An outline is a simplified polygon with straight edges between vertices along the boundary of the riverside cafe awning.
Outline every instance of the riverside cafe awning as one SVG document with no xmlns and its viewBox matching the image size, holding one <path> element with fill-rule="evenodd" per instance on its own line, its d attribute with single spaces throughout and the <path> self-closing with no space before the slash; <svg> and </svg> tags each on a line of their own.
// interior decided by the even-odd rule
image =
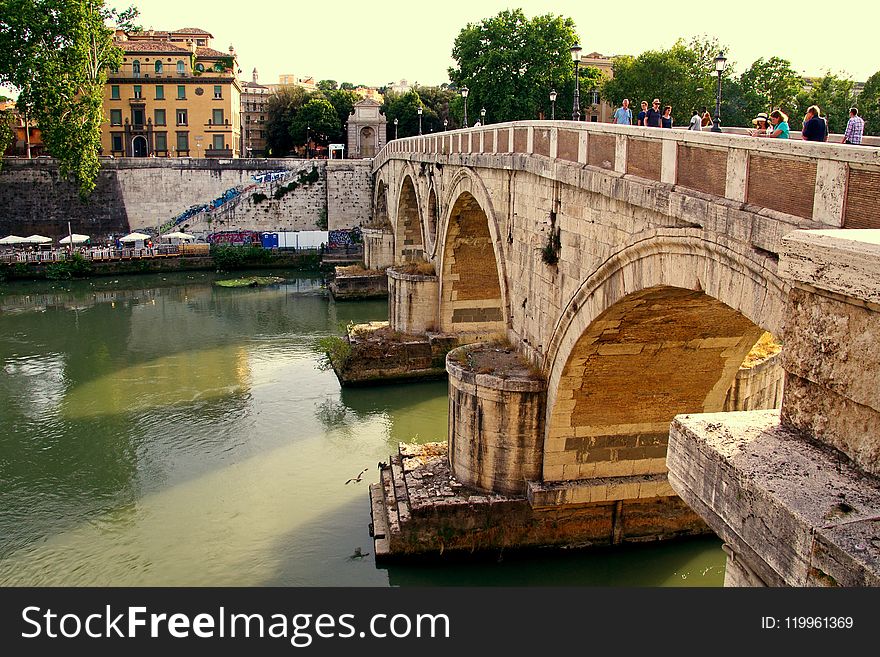
<svg viewBox="0 0 880 657">
<path fill-rule="evenodd" d="M 34 245 L 41 246 L 47 246 L 52 244 L 52 238 L 47 237 L 35 234 L 34 234 L 22 239 L 26 240 L 22 244 Z"/>
<path fill-rule="evenodd" d="M 0 238 L 0 246 L 7 247 L 12 247 L 26 244 L 27 242 L 26 238 L 21 237 L 13 235 L 10 235 L 6 237 Z"/>
<path fill-rule="evenodd" d="M 172 244 L 179 244 L 182 242 L 188 242 L 195 241 L 195 236 L 182 232 L 173 232 L 168 234 L 161 236 L 163 240 L 168 240 Z"/>
<path fill-rule="evenodd" d="M 78 244 L 82 244 L 89 241 L 90 237 L 86 235 L 78 234 L 73 234 L 59 240 L 59 244 L 64 245 L 72 244 L 76 245 Z"/>
<path fill-rule="evenodd" d="M 129 248 L 144 249 L 144 241 L 151 239 L 149 235 L 137 232 L 133 232 L 119 239 L 119 241 Z"/>
</svg>

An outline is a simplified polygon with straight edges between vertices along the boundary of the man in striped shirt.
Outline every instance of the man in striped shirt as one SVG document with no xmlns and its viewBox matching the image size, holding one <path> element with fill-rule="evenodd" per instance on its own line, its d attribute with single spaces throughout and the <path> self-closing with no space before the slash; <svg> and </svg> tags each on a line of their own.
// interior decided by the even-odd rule
<svg viewBox="0 0 880 657">
<path fill-rule="evenodd" d="M 864 121 L 858 114 L 858 109 L 854 107 L 850 109 L 850 117 L 847 125 L 842 143 L 857 145 L 861 145 L 864 129 Z"/>
</svg>

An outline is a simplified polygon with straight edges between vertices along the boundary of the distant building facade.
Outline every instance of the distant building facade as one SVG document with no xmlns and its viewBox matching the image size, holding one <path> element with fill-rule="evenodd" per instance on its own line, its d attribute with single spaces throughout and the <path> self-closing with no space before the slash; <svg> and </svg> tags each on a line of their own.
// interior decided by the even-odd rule
<svg viewBox="0 0 880 657">
<path fill-rule="evenodd" d="M 109 74 L 104 96 L 105 123 L 102 128 L 102 149 L 104 154 L 120 157 L 188 157 L 233 158 L 241 155 L 241 87 L 236 74 L 238 66 L 234 49 L 230 46 L 228 54 L 211 48 L 212 34 L 199 28 L 186 28 L 168 32 L 156 31 L 116 32 L 114 43 L 124 51 L 123 62 L 119 69 Z"/>
<path fill-rule="evenodd" d="M 0 111 L 12 110 L 12 119 L 13 139 L 2 155 L 20 157 L 28 157 L 28 145 L 30 145 L 30 157 L 36 157 L 45 153 L 45 146 L 42 140 L 42 133 L 33 121 L 27 121 L 17 109 L 13 101 L 0 101 Z"/>
<path fill-rule="evenodd" d="M 242 141 L 242 157 L 266 157 L 266 139 L 265 124 L 267 116 L 267 106 L 271 91 L 268 86 L 259 84 L 257 68 L 252 71 L 252 82 L 243 82 L 241 99 Z"/>
<path fill-rule="evenodd" d="M 380 111 L 381 103 L 368 98 L 355 103 L 347 124 L 348 157 L 353 159 L 374 157 L 386 142 L 386 118 Z"/>
<path fill-rule="evenodd" d="M 608 102 L 600 98 L 599 89 L 584 89 L 582 86 L 580 90 L 581 108 L 584 116 L 584 120 L 594 122 L 611 122 L 614 109 Z M 597 52 L 586 55 L 581 55 L 581 67 L 592 67 L 598 69 L 609 79 L 613 77 L 613 58 L 605 56 Z"/>
</svg>

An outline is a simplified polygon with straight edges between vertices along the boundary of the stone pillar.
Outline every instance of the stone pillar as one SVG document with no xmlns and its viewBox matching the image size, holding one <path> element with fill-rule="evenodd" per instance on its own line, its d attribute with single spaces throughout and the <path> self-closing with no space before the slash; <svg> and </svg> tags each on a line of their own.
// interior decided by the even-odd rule
<svg viewBox="0 0 880 657">
<path fill-rule="evenodd" d="M 781 239 L 779 273 L 791 283 L 785 314 L 785 331 L 782 361 L 786 379 L 781 412 L 765 411 L 677 416 L 671 427 L 667 462 L 671 486 L 725 541 L 732 568 L 725 584 L 739 586 L 880 586 L 880 546 L 876 541 L 876 520 L 880 515 L 880 385 L 880 244 L 879 230 L 799 230 Z"/>
<path fill-rule="evenodd" d="M 527 481 L 541 479 L 542 443 L 546 398 L 546 384 L 543 379 L 532 376 L 528 367 L 512 349 L 489 344 L 475 344 L 458 348 L 447 355 L 446 366 L 449 377 L 450 396 L 449 401 L 448 453 L 453 474 L 460 483 L 488 491 L 511 495 L 525 494 Z"/>
<path fill-rule="evenodd" d="M 411 335 L 421 335 L 437 329 L 439 317 L 439 278 L 435 275 L 410 274 L 388 268 L 389 308 L 389 322 L 392 330 Z"/>
<path fill-rule="evenodd" d="M 390 231 L 378 229 L 368 229 L 364 228 L 362 232 L 364 244 L 364 254 L 365 268 L 370 269 L 381 270 L 385 269 L 393 264 L 394 254 L 394 236 Z"/>
</svg>

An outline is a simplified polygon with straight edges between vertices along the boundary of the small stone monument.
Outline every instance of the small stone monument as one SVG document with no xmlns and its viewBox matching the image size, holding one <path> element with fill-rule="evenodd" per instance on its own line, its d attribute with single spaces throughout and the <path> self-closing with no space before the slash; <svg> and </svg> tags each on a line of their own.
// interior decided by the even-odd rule
<svg viewBox="0 0 880 657">
<path fill-rule="evenodd" d="M 371 99 L 365 99 L 360 101 L 353 106 L 353 111 L 348 120 L 348 149 L 350 158 L 373 158 L 386 143 L 386 117 L 380 112 L 381 104 Z"/>
</svg>

